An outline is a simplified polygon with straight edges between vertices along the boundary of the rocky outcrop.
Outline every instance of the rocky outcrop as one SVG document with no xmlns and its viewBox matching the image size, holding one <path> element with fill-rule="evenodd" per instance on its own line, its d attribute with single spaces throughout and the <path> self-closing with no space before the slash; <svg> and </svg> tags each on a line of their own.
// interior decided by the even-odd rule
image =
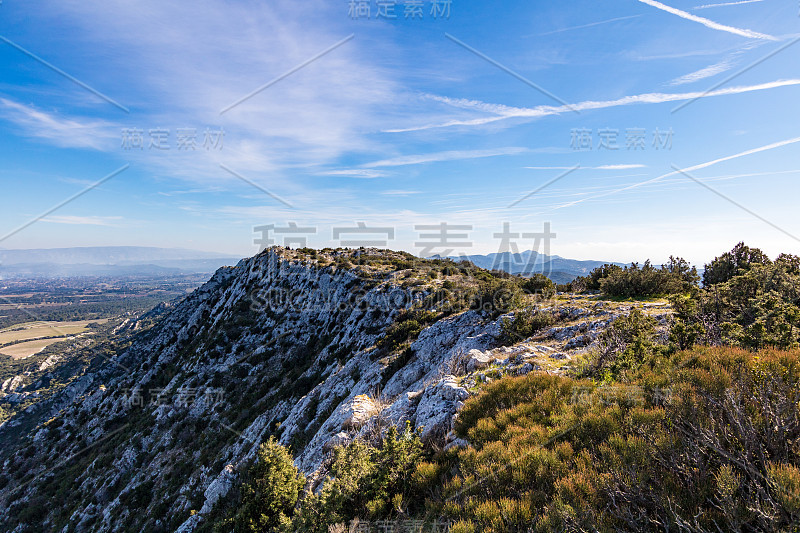
<svg viewBox="0 0 800 533">
<path fill-rule="evenodd" d="M 342 429 L 358 429 L 362 427 L 371 419 L 379 414 L 381 410 L 378 403 L 366 395 L 362 394 L 355 397 L 346 404 L 344 411 L 345 420 L 342 425 Z"/>
<path fill-rule="evenodd" d="M 488 367 L 491 363 L 493 359 L 489 354 L 473 349 L 467 355 L 467 359 L 466 369 L 468 372 L 472 372 L 476 370 L 482 370 Z"/>
<path fill-rule="evenodd" d="M 402 311 L 429 294 L 424 286 L 412 291 L 400 283 L 391 268 L 358 273 L 343 264 L 329 263 L 340 251 L 318 258 L 271 249 L 232 268 L 222 268 L 206 284 L 175 305 L 161 306 L 141 319 L 125 322 L 120 331 L 132 335 L 129 346 L 107 356 L 104 365 L 75 379 L 40 410 L 39 424 L 4 458 L 2 472 L 10 480 L 18 469 L 25 469 L 31 480 L 25 486 L 0 488 L 0 530 L 15 510 L 35 499 L 46 482 L 75 488 L 69 524 L 82 531 L 120 531 L 138 528 L 192 532 L 228 493 L 263 441 L 271 437 L 292 448 L 296 464 L 315 485 L 324 475 L 324 464 L 334 448 L 359 437 L 370 438 L 391 425 L 411 424 L 428 444 L 439 448 L 469 446 L 453 434 L 453 421 L 470 394 L 495 379 L 538 371 L 559 372 L 572 356 L 588 349 L 616 314 L 596 304 L 566 306 L 553 311 L 560 325 L 513 346 L 500 346 L 505 316 L 493 318 L 473 310 L 453 314 L 425 326 L 411 345 L 394 351 L 378 346 Z M 126 502 L 136 500 L 142 508 L 157 510 L 160 523 L 131 513 Z M 14 419 L 0 428 L 0 442 L 22 426 Z M 5 381 L 3 391 L 13 393 L 15 382 Z M 47 509 L 49 523 L 55 524 L 54 509 Z M 92 455 L 80 453 L 91 446 Z M 63 457 L 72 462 L 62 467 Z"/>
<path fill-rule="evenodd" d="M 423 392 L 415 414 L 414 425 L 422 430 L 421 435 L 423 442 L 432 442 L 443 443 L 444 437 L 452 428 L 452 419 L 463 403 L 469 396 L 469 392 L 459 385 L 457 378 L 453 376 L 447 376 L 433 386 L 428 388 Z"/>
<path fill-rule="evenodd" d="M 33 480 L 15 493 L 0 487 L 0 525 L 10 516 L 10 510 L 35 497 L 43 480 L 66 474 L 57 462 L 68 456 L 78 477 L 68 482 L 79 488 L 80 500 L 68 522 L 85 530 L 120 531 L 135 523 L 155 527 L 145 513 L 135 517 L 128 509 L 132 497 L 159 511 L 162 527 L 179 519 L 174 530 L 191 532 L 228 492 L 261 443 L 272 435 L 295 451 L 297 466 L 313 480 L 333 448 L 394 424 L 420 426 L 425 441 L 440 447 L 447 445 L 453 417 L 470 394 L 460 381 L 465 374 L 487 368 L 496 358 L 487 354 L 497 345 L 501 324 L 473 310 L 455 314 L 426 326 L 403 356 L 403 365 L 391 364 L 402 354 L 381 352 L 375 347 L 401 311 L 425 296 L 425 289 L 407 290 L 400 286 L 391 272 L 357 272 L 278 250 L 273 250 L 219 271 L 207 283 L 180 302 L 158 308 L 142 318 L 124 322 L 116 333 L 132 335 L 130 347 L 105 359 L 105 365 L 74 380 L 49 402 L 39 405 L 41 424 L 53 417 L 55 430 L 39 427 L 3 465 L 4 474 L 25 467 Z M 0 427 L 0 440 L 10 437 L 14 421 Z M 14 391 L 17 381 L 4 382 L 4 392 Z M 77 453 L 91 445 L 92 455 Z M 82 435 L 82 441 L 68 440 L 70 435 Z"/>
</svg>

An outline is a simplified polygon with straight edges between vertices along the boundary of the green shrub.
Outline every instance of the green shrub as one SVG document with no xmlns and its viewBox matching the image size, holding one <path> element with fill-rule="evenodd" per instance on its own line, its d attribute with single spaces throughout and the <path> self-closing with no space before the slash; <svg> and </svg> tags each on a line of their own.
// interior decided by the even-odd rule
<svg viewBox="0 0 800 533">
<path fill-rule="evenodd" d="M 656 320 L 644 314 L 638 309 L 633 309 L 628 315 L 624 315 L 615 320 L 598 338 L 597 347 L 585 371 L 585 375 L 606 380 L 613 379 L 618 379 L 626 372 L 636 369 L 650 358 L 660 354 L 669 348 L 665 345 L 657 343 Z"/>
<path fill-rule="evenodd" d="M 401 311 L 395 321 L 388 329 L 385 335 L 377 343 L 378 347 L 389 352 L 396 352 L 408 344 L 416 339 L 423 329 L 437 320 L 440 316 L 435 312 L 418 309 L 409 309 Z"/>
<path fill-rule="evenodd" d="M 278 444 L 272 436 L 268 442 L 261 444 L 255 462 L 249 471 L 249 480 L 243 484 L 241 492 L 242 498 L 241 504 L 231 522 L 236 533 L 258 533 L 287 526 L 305 483 L 305 478 L 295 467 L 291 456 L 286 448 Z"/>
<path fill-rule="evenodd" d="M 669 261 L 657 269 L 648 260 L 640 267 L 638 263 L 633 263 L 627 267 L 623 268 L 613 264 L 607 264 L 597 268 L 584 277 L 574 280 L 564 288 L 576 291 L 590 290 L 594 291 L 599 290 L 606 296 L 618 298 L 639 298 L 684 293 L 690 291 L 696 286 L 699 279 L 696 268 L 690 266 L 688 262 L 683 259 L 670 256 Z"/>
<path fill-rule="evenodd" d="M 709 264 L 705 265 L 703 276 L 703 284 L 706 287 L 719 283 L 723 283 L 750 270 L 755 265 L 767 265 L 771 263 L 769 259 L 759 248 L 750 248 L 740 241 L 732 250 L 717 257 Z"/>
<path fill-rule="evenodd" d="M 372 520 L 394 518 L 422 510 L 410 508 L 412 501 L 420 501 L 420 495 L 415 492 L 414 475 L 418 464 L 423 455 L 422 446 L 419 436 L 408 425 L 402 432 L 391 426 L 378 445 L 373 446 L 359 440 L 335 449 L 328 476 L 318 494 L 310 493 L 306 495 L 293 523 L 295 530 L 326 533 L 333 524 L 348 523 L 355 518 Z"/>
<path fill-rule="evenodd" d="M 676 320 L 673 330 L 673 339 L 682 349 L 694 344 L 742 346 L 751 349 L 758 349 L 770 346 L 787 349 L 797 346 L 800 340 L 800 257 L 783 254 L 772 262 L 751 250 L 747 252 L 736 249 L 717 261 L 717 270 L 713 277 L 715 282 L 682 298 L 673 298 Z"/>
<path fill-rule="evenodd" d="M 556 290 L 556 285 L 548 278 L 542 274 L 536 273 L 531 277 L 522 282 L 521 286 L 523 290 L 530 294 L 540 295 L 543 298 L 548 299 L 554 297 Z"/>
<path fill-rule="evenodd" d="M 523 303 L 523 296 L 524 294 L 517 281 L 513 279 L 499 279 L 491 277 L 484 277 L 480 280 L 478 291 L 474 299 L 471 307 L 480 311 L 490 313 L 492 317 L 496 317 L 520 307 Z M 483 274 L 488 274 L 482 271 Z"/>
<path fill-rule="evenodd" d="M 552 326 L 556 320 L 554 315 L 548 311 L 542 311 L 532 308 L 515 312 L 513 319 L 506 318 L 501 325 L 502 342 L 506 344 L 515 344 L 532 336 L 543 329 Z"/>
</svg>

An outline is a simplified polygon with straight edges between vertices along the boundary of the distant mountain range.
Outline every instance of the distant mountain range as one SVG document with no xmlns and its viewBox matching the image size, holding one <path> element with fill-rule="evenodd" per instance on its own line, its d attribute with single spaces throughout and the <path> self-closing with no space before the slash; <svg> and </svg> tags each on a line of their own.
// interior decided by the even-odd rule
<svg viewBox="0 0 800 533">
<path fill-rule="evenodd" d="M 559 256 L 543 254 L 533 251 L 525 251 L 517 254 L 509 252 L 495 253 L 484 255 L 473 255 L 458 257 L 450 257 L 454 260 L 467 260 L 482 268 L 500 270 L 515 274 L 525 274 L 542 273 L 557 283 L 567 283 L 580 276 L 584 276 L 596 268 L 605 264 L 612 263 L 608 261 L 588 260 L 576 260 L 563 258 Z M 613 263 L 623 267 L 627 265 L 620 263 Z"/>
<path fill-rule="evenodd" d="M 0 250 L 0 276 L 11 277 L 37 277 L 46 278 L 88 276 L 161 276 L 200 273 L 212 273 L 222 266 L 231 266 L 237 264 L 241 258 L 218 253 L 183 249 L 127 246 L 79 247 L 73 248 Z M 467 259 L 480 268 L 501 270 L 514 274 L 543 273 L 557 283 L 566 283 L 608 262 L 595 260 L 576 260 L 530 251 L 525 251 L 518 254 L 508 252 L 458 257 L 450 257 L 455 261 Z"/>
<path fill-rule="evenodd" d="M 73 248 L 0 250 L 0 275 L 11 277 L 27 276 L 48 278 L 59 277 L 92 276 L 173 275 L 199 273 L 212 273 L 222 266 L 237 264 L 241 258 L 217 253 L 182 249 L 124 246 L 111 247 L 81 247 Z"/>
</svg>

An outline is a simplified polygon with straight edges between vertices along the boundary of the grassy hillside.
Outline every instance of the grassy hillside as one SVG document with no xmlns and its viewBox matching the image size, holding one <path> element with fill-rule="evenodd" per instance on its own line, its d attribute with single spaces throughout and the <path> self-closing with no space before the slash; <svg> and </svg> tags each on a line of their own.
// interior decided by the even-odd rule
<svg viewBox="0 0 800 533">
<path fill-rule="evenodd" d="M 594 291 L 598 300 L 670 298 L 676 311 L 665 335 L 650 316 L 635 309 L 615 320 L 600 336 L 581 364 L 568 374 L 541 372 L 491 381 L 466 402 L 455 423 L 456 445 L 441 449 L 423 446 L 413 428 L 389 430 L 335 449 L 325 468 L 328 476 L 317 491 L 292 490 L 287 500 L 285 483 L 264 483 L 274 479 L 303 480 L 287 452 L 274 442 L 265 444 L 239 491 L 218 508 L 203 529 L 219 531 L 382 531 L 390 523 L 398 527 L 435 528 L 448 523 L 452 532 L 585 531 L 800 531 L 800 333 L 797 310 L 800 275 L 797 257 L 782 255 L 773 262 L 757 250 L 740 245 L 707 265 L 702 288 L 696 270 L 677 257 L 664 266 L 603 266 L 565 290 Z M 534 306 L 505 324 L 506 335 L 515 343 L 552 324 L 552 312 Z M 279 510 L 266 503 L 283 501 Z"/>
<path fill-rule="evenodd" d="M 282 520 L 271 523 L 276 530 L 325 531 L 355 519 L 374 524 L 385 520 L 430 525 L 448 521 L 453 532 L 580 531 L 798 531 L 800 512 L 800 350 L 752 352 L 734 348 L 697 348 L 651 359 L 622 381 L 600 382 L 543 374 L 497 380 L 468 401 L 461 412 L 455 431 L 471 445 L 446 451 L 424 451 L 412 431 L 392 432 L 371 446 L 358 441 L 335 452 L 330 467 L 331 476 L 318 494 L 295 494 L 281 511 Z M 245 498 L 246 505 L 232 504 L 229 509 L 237 518 L 217 523 L 217 531 L 261 531 L 248 525 L 247 513 L 266 511 Z M 271 502 L 270 491 L 284 490 L 282 485 L 263 490 L 264 457 L 257 461 L 245 486 L 245 493 L 261 483 L 261 497 Z M 273 462 L 269 480 L 294 468 L 289 459 L 279 467 Z"/>
</svg>

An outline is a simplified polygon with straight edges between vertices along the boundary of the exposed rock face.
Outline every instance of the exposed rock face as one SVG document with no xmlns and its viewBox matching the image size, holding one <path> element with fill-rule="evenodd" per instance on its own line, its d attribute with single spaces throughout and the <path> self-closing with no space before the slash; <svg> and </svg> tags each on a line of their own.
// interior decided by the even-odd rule
<svg viewBox="0 0 800 533">
<path fill-rule="evenodd" d="M 349 404 L 345 408 L 344 414 L 346 418 L 342 425 L 342 429 L 357 429 L 364 426 L 363 425 L 381 411 L 377 403 L 367 396 L 362 394 L 355 397 L 350 401 L 345 403 Z"/>
<path fill-rule="evenodd" d="M 416 411 L 415 426 L 422 428 L 421 438 L 425 441 L 436 440 L 440 441 L 452 428 L 451 424 L 453 416 L 469 396 L 469 392 L 458 384 L 457 379 L 453 376 L 446 376 L 434 386 L 426 389 L 423 393 Z"/>
<path fill-rule="evenodd" d="M 410 357 L 397 369 L 388 363 L 399 354 L 380 353 L 375 347 L 401 310 L 423 296 L 400 288 L 391 273 L 361 277 L 349 270 L 288 258 L 280 251 L 271 251 L 217 272 L 211 280 L 181 302 L 152 311 L 159 316 L 153 329 L 141 329 L 135 320 L 125 324 L 125 331 L 135 335 L 131 346 L 97 371 L 75 380 L 51 401 L 39 403 L 40 414 L 27 413 L 40 424 L 55 416 L 55 430 L 42 428 L 26 437 L 12 432 L 18 421 L 0 426 L 0 442 L 9 443 L 2 473 L 8 475 L 24 467 L 33 480 L 16 492 L 0 488 L 0 529 L 12 515 L 9 509 L 36 503 L 45 481 L 65 474 L 58 461 L 90 446 L 93 454 L 77 454 L 70 464 L 79 477 L 69 480 L 78 489 L 64 496 L 66 506 L 78 507 L 68 521 L 83 531 L 120 531 L 138 523 L 140 529 L 193 531 L 219 500 L 223 499 L 260 444 L 272 434 L 295 451 L 297 466 L 312 477 L 334 446 L 344 444 L 361 434 L 405 421 L 422 428 L 424 439 L 443 447 L 455 413 L 469 394 L 458 382 L 466 371 L 468 354 L 481 354 L 470 368 L 485 368 L 491 359 L 484 353 L 496 346 L 501 325 L 473 311 L 452 315 L 425 328 L 411 347 Z M 148 519 L 148 513 L 130 511 L 132 501 L 158 511 L 159 523 Z M 14 444 L 30 451 L 10 454 Z M 13 390 L 13 380 L 3 384 L 5 392 Z M 57 514 L 43 522 L 52 526 Z"/>
<path fill-rule="evenodd" d="M 130 346 L 108 356 L 98 370 L 78 377 L 54 398 L 0 426 L 1 473 L 13 482 L 0 489 L 0 531 L 21 527 L 13 518 L 22 507 L 39 506 L 48 514 L 40 526 L 49 531 L 66 522 L 77 531 L 193 531 L 228 493 L 262 441 L 272 436 L 293 449 L 296 465 L 316 483 L 330 450 L 393 424 L 421 428 L 423 440 L 440 447 L 469 446 L 452 433 L 453 421 L 464 402 L 479 386 L 505 375 L 522 375 L 539 370 L 560 371 L 546 366 L 563 354 L 585 351 L 614 316 L 601 307 L 563 307 L 557 315 L 569 323 L 511 347 L 500 347 L 502 316 L 494 320 L 473 310 L 450 315 L 424 327 L 408 350 L 396 353 L 377 347 L 402 310 L 426 295 L 403 290 L 392 271 L 359 276 L 348 268 L 326 267 L 276 249 L 218 271 L 206 284 L 180 302 L 155 308 L 146 319 L 156 324 L 148 330 L 143 319 L 124 324 L 125 333 L 133 335 Z M 47 506 L 45 486 L 74 488 L 56 496 L 64 501 L 57 507 Z M 14 380 L 3 382 L 2 391 L 14 393 Z M 75 511 L 67 518 L 58 513 L 61 506 Z M 14 472 L 26 472 L 21 484 Z"/>
<path fill-rule="evenodd" d="M 203 508 L 199 511 L 201 515 L 211 511 L 214 504 L 222 497 L 228 493 L 234 482 L 236 477 L 234 466 L 230 464 L 225 466 L 220 475 L 212 481 L 204 493 L 205 500 Z"/>
<path fill-rule="evenodd" d="M 11 378 L 7 378 L 0 387 L 0 392 L 12 392 L 16 390 L 24 381 L 23 376 L 18 375 Z"/>
</svg>

